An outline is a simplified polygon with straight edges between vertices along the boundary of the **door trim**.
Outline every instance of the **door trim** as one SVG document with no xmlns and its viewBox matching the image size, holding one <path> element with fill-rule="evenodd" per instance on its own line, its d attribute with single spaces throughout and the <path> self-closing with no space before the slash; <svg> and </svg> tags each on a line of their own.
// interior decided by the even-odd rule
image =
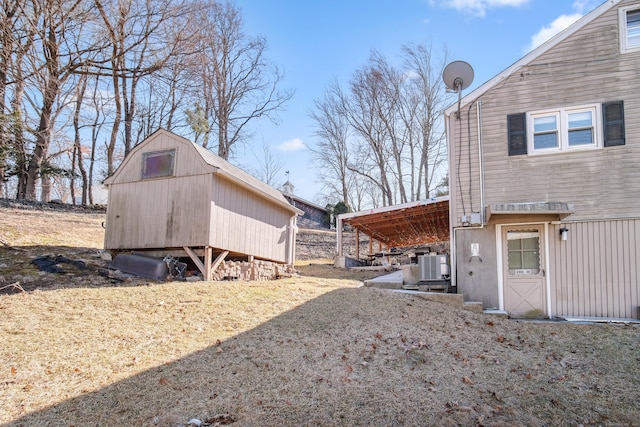
<svg viewBox="0 0 640 427">
<path fill-rule="evenodd" d="M 498 284 L 498 299 L 500 311 L 505 311 L 505 282 L 503 265 L 504 261 L 503 252 L 504 245 L 503 244 L 502 233 L 504 227 L 523 226 L 542 226 L 543 231 L 544 259 L 545 274 L 544 275 L 544 284 L 546 292 L 545 299 L 546 310 L 548 318 L 553 318 L 551 299 L 551 287 L 549 269 L 550 264 L 549 251 L 550 242 L 549 229 L 549 222 L 528 222 L 524 223 L 496 224 L 496 238 L 495 236 L 496 245 L 497 263 L 496 264 Z"/>
</svg>

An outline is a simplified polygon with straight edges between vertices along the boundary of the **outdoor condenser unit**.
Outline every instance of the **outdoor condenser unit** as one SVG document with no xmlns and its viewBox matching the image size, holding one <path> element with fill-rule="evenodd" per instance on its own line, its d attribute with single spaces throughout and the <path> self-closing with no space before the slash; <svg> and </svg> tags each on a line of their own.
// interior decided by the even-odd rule
<svg viewBox="0 0 640 427">
<path fill-rule="evenodd" d="M 438 254 L 436 255 L 422 255 L 418 257 L 419 273 L 420 271 L 419 280 L 422 281 L 450 280 L 450 269 L 447 254 Z"/>
</svg>

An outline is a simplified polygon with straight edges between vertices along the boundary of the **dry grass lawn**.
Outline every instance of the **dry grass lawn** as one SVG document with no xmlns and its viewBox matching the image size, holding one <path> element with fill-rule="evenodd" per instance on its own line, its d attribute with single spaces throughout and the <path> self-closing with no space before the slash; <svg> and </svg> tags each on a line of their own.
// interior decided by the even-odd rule
<svg viewBox="0 0 640 427">
<path fill-rule="evenodd" d="M 8 286 L 0 294 L 0 426 L 180 426 L 195 418 L 207 425 L 269 426 L 436 425 L 530 426 L 637 425 L 640 418 L 640 331 L 639 325 L 571 324 L 560 322 L 520 322 L 459 309 L 411 295 L 359 286 L 366 273 L 334 269 L 320 261 L 299 267 L 301 277 L 267 282 L 150 283 L 135 278 L 120 282 L 98 275 L 103 267 L 95 252 L 102 246 L 102 214 L 0 208 L 0 288 L 18 282 L 27 292 Z M 87 271 L 68 270 L 67 274 L 40 273 L 30 262 L 32 257 L 49 254 L 84 260 L 92 267 Z"/>
</svg>

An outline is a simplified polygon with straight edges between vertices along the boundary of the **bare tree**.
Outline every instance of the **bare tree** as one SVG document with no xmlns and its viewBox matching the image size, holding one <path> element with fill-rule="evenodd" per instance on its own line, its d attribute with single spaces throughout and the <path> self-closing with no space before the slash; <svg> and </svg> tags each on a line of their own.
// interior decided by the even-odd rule
<svg viewBox="0 0 640 427">
<path fill-rule="evenodd" d="M 315 122 L 318 141 L 313 149 L 316 158 L 322 165 L 327 188 L 342 186 L 344 199 L 353 207 L 366 203 L 374 207 L 408 202 L 429 196 L 437 186 L 446 156 L 443 127 L 438 123 L 447 100 L 439 77 L 444 63 L 435 65 L 430 47 L 422 45 L 407 45 L 402 48 L 401 66 L 394 66 L 384 57 L 373 50 L 367 64 L 354 73 L 347 92 L 340 91 L 338 82 L 331 83 L 322 100 L 316 101 L 310 116 Z"/>
<path fill-rule="evenodd" d="M 217 138 L 217 152 L 220 157 L 228 160 L 234 145 L 243 141 L 249 136 L 249 124 L 260 118 L 267 118 L 277 122 L 277 113 L 294 94 L 290 91 L 279 91 L 278 87 L 283 77 L 279 70 L 266 57 L 266 40 L 261 37 L 249 37 L 243 33 L 241 11 L 230 3 L 209 2 L 207 8 L 203 8 L 197 26 L 201 29 L 199 70 L 198 70 L 200 97 L 204 99 L 200 106 L 210 123 L 210 128 Z M 202 144 L 208 148 L 209 142 L 209 135 L 205 134 Z"/>
<path fill-rule="evenodd" d="M 393 205 L 393 192 L 388 177 L 388 167 L 389 147 L 387 143 L 389 138 L 388 127 L 380 117 L 385 114 L 384 83 L 383 76 L 374 65 L 367 65 L 356 72 L 350 84 L 351 96 L 345 105 L 345 114 L 351 126 L 364 144 L 357 151 L 362 154 L 359 162 L 350 164 L 349 169 L 372 182 L 377 182 L 382 194 L 384 206 Z"/>
<path fill-rule="evenodd" d="M 10 133 L 12 117 L 10 109 L 6 102 L 7 88 L 11 71 L 13 53 L 17 47 L 16 38 L 14 31 L 16 24 L 16 16 L 19 11 L 20 3 L 8 0 L 2 0 L 0 8 L 0 185 L 3 185 L 6 179 L 9 158 L 11 155 L 11 138 Z"/>
<path fill-rule="evenodd" d="M 175 2 L 167 2 L 159 0 L 136 1 L 132 0 L 94 0 L 105 28 L 111 49 L 105 60 L 97 60 L 91 64 L 98 74 L 110 77 L 113 88 L 115 109 L 113 126 L 107 150 L 107 172 L 110 176 L 114 171 L 114 155 L 122 121 L 124 120 L 124 149 L 125 155 L 133 148 L 132 130 L 136 109 L 138 85 L 145 76 L 158 72 L 182 45 L 183 40 L 189 37 L 186 21 L 181 19 L 185 12 L 182 4 Z"/>
<path fill-rule="evenodd" d="M 284 161 L 281 155 L 275 154 L 269 145 L 263 142 L 262 149 L 262 158 L 255 156 L 259 166 L 259 170 L 254 175 L 269 185 L 276 187 L 277 185 L 276 180 L 284 166 Z"/>
<path fill-rule="evenodd" d="M 314 135 L 317 139 L 317 143 L 310 148 L 315 159 L 323 166 L 317 169 L 325 187 L 339 195 L 339 200 L 353 206 L 349 202 L 349 182 L 350 172 L 348 167 L 349 157 L 349 147 L 348 143 L 349 131 L 349 123 L 341 108 L 345 100 L 345 95 L 337 80 L 333 80 L 325 91 L 323 99 L 314 101 L 314 108 L 309 112 L 309 116 L 315 123 Z"/>
<path fill-rule="evenodd" d="M 83 147 L 81 142 L 80 125 L 80 115 L 87 85 L 88 75 L 83 73 L 80 77 L 77 87 L 75 106 L 73 117 L 74 143 L 72 158 L 72 173 L 70 187 L 72 203 L 76 205 L 75 184 L 75 167 L 77 165 L 82 181 L 81 204 L 87 205 L 88 190 L 90 185 L 83 159 Z"/>
<path fill-rule="evenodd" d="M 86 55 L 97 47 L 88 45 L 83 38 L 86 23 L 90 21 L 91 12 L 88 3 L 81 0 L 55 0 L 51 1 L 31 0 L 23 11 L 25 18 L 36 35 L 33 45 L 34 50 L 30 53 L 29 58 L 33 77 L 37 79 L 38 84 L 31 86 L 39 89 L 38 121 L 34 132 L 35 145 L 28 161 L 26 183 L 24 189 L 19 189 L 19 195 L 29 199 L 36 199 L 36 184 L 39 178 L 43 161 L 47 158 L 54 122 L 55 109 L 61 107 L 56 105 L 64 85 L 68 78 L 82 66 Z"/>
<path fill-rule="evenodd" d="M 434 63 L 434 55 L 430 46 L 409 44 L 403 47 L 405 61 L 404 66 L 409 77 L 403 104 L 404 117 L 409 129 L 410 141 L 412 153 L 418 152 L 418 156 L 412 155 L 412 159 L 418 157 L 418 176 L 412 181 L 417 185 L 414 196 L 417 200 L 424 194 L 424 198 L 428 198 L 437 185 L 434 181 L 438 179 L 438 173 L 446 159 L 445 133 L 440 121 L 448 101 L 441 79 L 442 72 L 446 61 L 446 52 L 438 62 Z M 405 114 L 408 110 L 412 115 Z"/>
</svg>

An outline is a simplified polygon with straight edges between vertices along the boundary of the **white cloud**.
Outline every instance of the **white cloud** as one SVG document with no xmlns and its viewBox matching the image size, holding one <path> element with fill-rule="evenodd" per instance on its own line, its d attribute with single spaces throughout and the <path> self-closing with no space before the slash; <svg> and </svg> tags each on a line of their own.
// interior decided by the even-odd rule
<svg viewBox="0 0 640 427">
<path fill-rule="evenodd" d="M 484 17 L 488 9 L 500 7 L 516 7 L 521 6 L 529 2 L 529 0 L 448 0 L 439 3 L 447 7 L 454 8 L 456 10 L 480 17 Z M 431 5 L 435 4 L 436 2 L 432 0 Z"/>
<path fill-rule="evenodd" d="M 524 54 L 536 48 L 578 20 L 585 14 L 596 8 L 601 2 L 601 0 L 575 0 L 572 5 L 574 13 L 561 15 L 550 24 L 540 29 L 536 34 L 531 37 L 530 45 L 526 48 Z"/>
<path fill-rule="evenodd" d="M 575 13 L 583 14 L 592 10 L 596 8 L 603 0 L 575 0 L 572 6 Z"/>
<path fill-rule="evenodd" d="M 277 146 L 278 151 L 297 151 L 305 148 L 305 145 L 302 139 L 298 138 L 293 138 L 293 139 L 285 141 Z"/>
<path fill-rule="evenodd" d="M 532 36 L 530 45 L 527 47 L 526 52 L 529 52 L 542 44 L 581 18 L 583 15 L 579 13 L 573 13 L 575 14 L 562 15 L 557 18 L 550 24 L 540 29 L 536 34 Z"/>
</svg>

